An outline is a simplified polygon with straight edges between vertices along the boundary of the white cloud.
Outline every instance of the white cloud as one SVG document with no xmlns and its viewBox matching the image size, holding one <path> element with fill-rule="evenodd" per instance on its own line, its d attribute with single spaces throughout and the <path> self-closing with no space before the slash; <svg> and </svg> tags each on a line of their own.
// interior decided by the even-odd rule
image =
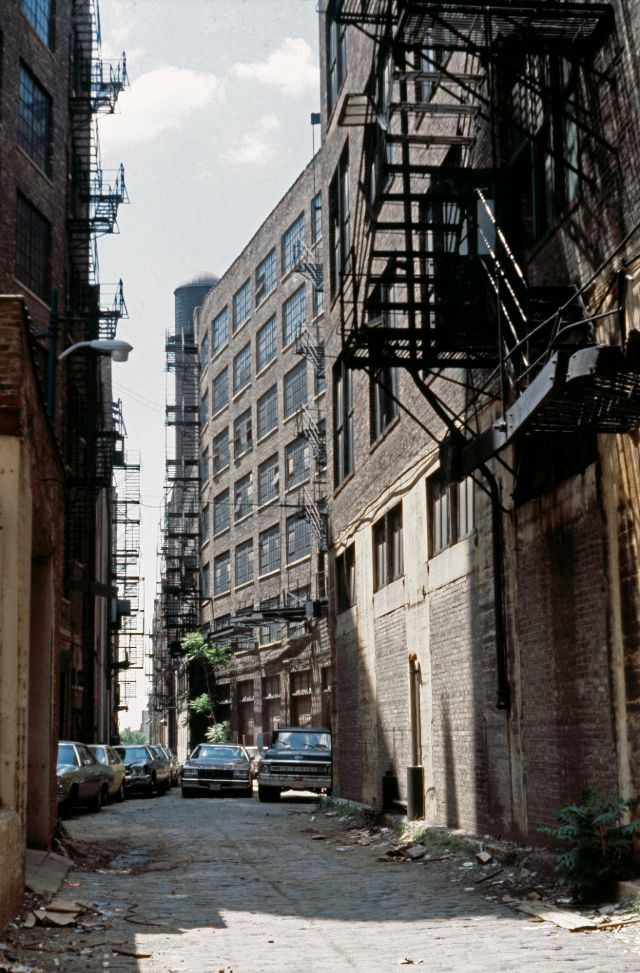
<svg viewBox="0 0 640 973">
<path fill-rule="evenodd" d="M 109 123 L 110 116 L 104 116 L 102 123 L 109 122 L 108 137 L 111 145 L 153 140 L 159 135 L 179 127 L 188 115 L 207 106 L 215 97 L 222 97 L 223 85 L 215 75 L 165 65 L 139 76 L 120 96 L 118 103 L 121 114 L 115 116 L 113 121 Z"/>
<path fill-rule="evenodd" d="M 274 156 L 276 147 L 269 143 L 268 136 L 280 130 L 281 124 L 275 113 L 269 113 L 258 120 L 253 131 L 245 133 L 240 143 L 228 149 L 222 156 L 223 161 L 229 163 L 238 163 L 246 165 L 262 165 Z"/>
<path fill-rule="evenodd" d="M 272 52 L 265 62 L 245 63 L 234 64 L 233 71 L 239 78 L 255 80 L 262 84 L 278 87 L 286 95 L 297 95 L 311 88 L 317 88 L 319 81 L 319 70 L 313 62 L 313 52 L 311 47 L 303 38 L 286 38 L 281 46 Z"/>
</svg>

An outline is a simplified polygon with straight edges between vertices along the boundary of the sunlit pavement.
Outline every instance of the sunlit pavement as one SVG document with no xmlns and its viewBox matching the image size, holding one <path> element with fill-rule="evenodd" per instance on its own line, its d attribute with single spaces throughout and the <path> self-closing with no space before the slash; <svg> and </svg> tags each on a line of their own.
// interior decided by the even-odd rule
<svg viewBox="0 0 640 973">
<path fill-rule="evenodd" d="M 318 830 L 330 833 L 339 827 L 336 818 L 327 818 L 313 801 L 287 797 L 279 804 L 260 804 L 257 800 L 214 797 L 185 801 L 176 790 L 163 797 L 127 801 L 96 814 L 79 813 L 66 825 L 73 838 L 101 850 L 109 848 L 117 852 L 108 866 L 96 871 L 71 871 L 63 893 L 93 907 L 76 925 L 61 929 L 38 928 L 18 931 L 25 948 L 13 952 L 20 962 L 44 971 L 114 971 L 223 973 L 385 971 L 416 965 L 432 973 L 516 973 L 570 973 L 639 973 L 640 957 L 631 940 L 604 933 L 571 933 L 544 922 L 535 922 L 482 895 L 444 862 L 424 868 L 380 863 L 375 848 L 312 839 Z"/>
</svg>

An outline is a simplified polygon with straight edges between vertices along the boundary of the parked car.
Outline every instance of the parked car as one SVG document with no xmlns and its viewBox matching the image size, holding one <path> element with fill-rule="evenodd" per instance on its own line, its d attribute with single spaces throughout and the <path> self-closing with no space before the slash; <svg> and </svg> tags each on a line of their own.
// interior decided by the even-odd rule
<svg viewBox="0 0 640 973">
<path fill-rule="evenodd" d="M 125 768 L 121 758 L 113 746 L 99 745 L 89 745 L 89 748 L 95 756 L 99 763 L 110 768 L 113 773 L 113 779 L 109 788 L 109 800 L 120 802 L 124 800 L 125 794 L 125 786 L 124 782 L 125 774 Z"/>
<path fill-rule="evenodd" d="M 251 773 L 251 760 L 244 747 L 232 744 L 198 744 L 182 767 L 181 778 L 181 791 L 184 798 L 194 797 L 198 793 L 208 792 L 212 793 L 233 792 L 251 796 L 252 792 Z"/>
<path fill-rule="evenodd" d="M 296 727 L 281 727 L 271 732 L 268 747 L 261 757 L 258 769 L 258 794 L 260 801 L 278 801 L 283 790 L 305 790 L 330 794 L 332 787 L 332 745 L 331 732 L 328 728 Z"/>
<path fill-rule="evenodd" d="M 58 745 L 57 762 L 57 795 L 58 807 L 64 810 L 79 804 L 84 804 L 97 811 L 108 801 L 109 790 L 113 783 L 113 771 L 99 762 L 86 744 L 74 741 L 60 741 Z"/>
<path fill-rule="evenodd" d="M 167 761 L 158 759 L 148 745 L 141 744 L 118 745 L 115 749 L 122 759 L 125 766 L 125 793 L 136 791 L 141 791 L 145 797 L 151 797 L 156 790 L 161 795 L 169 789 L 170 783 L 170 769 Z"/>
<path fill-rule="evenodd" d="M 171 749 L 162 745 L 156 744 L 149 747 L 159 758 L 167 761 L 169 765 L 170 775 L 170 786 L 174 787 L 179 784 L 179 770 L 180 766 L 176 756 Z"/>
</svg>

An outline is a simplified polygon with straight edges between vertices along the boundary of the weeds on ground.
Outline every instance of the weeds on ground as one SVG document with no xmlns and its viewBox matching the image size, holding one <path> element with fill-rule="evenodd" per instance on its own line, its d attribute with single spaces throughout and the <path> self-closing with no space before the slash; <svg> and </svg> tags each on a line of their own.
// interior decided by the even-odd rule
<svg viewBox="0 0 640 973">
<path fill-rule="evenodd" d="M 462 841 L 443 828 L 429 827 L 420 829 L 404 821 L 400 821 L 393 827 L 400 839 L 410 839 L 416 843 L 422 844 L 430 851 L 436 853 L 456 853 L 465 851 L 465 846 Z"/>
</svg>

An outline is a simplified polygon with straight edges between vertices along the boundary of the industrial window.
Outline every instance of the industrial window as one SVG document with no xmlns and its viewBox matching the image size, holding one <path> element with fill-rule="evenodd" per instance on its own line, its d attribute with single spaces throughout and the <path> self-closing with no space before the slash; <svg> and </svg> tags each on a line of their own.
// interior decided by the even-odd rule
<svg viewBox="0 0 640 973">
<path fill-rule="evenodd" d="M 278 455 L 274 454 L 262 463 L 258 468 L 258 504 L 263 505 L 278 497 L 279 493 L 279 470 Z"/>
<path fill-rule="evenodd" d="M 235 553 L 235 585 L 238 586 L 245 584 L 253 580 L 253 544 L 252 540 L 248 540 L 236 546 Z"/>
<path fill-rule="evenodd" d="M 307 556 L 311 553 L 311 534 L 310 523 L 305 513 L 301 512 L 293 515 L 287 518 L 286 526 L 287 530 L 287 559 L 288 563 L 295 561 Z"/>
<path fill-rule="evenodd" d="M 214 558 L 214 595 L 220 595 L 229 592 L 231 583 L 230 572 L 230 552 L 227 551 Z"/>
<path fill-rule="evenodd" d="M 335 565 L 336 577 L 336 596 L 338 613 L 344 611 L 355 604 L 356 600 L 355 544 L 351 544 L 341 554 L 336 557 Z"/>
<path fill-rule="evenodd" d="M 271 676 L 262 676 L 262 697 L 266 699 L 273 699 L 280 698 L 281 691 L 280 686 L 280 675 L 273 675 Z M 265 604 L 264 603 L 261 607 L 271 607 Z"/>
<path fill-rule="evenodd" d="M 312 313 L 314 318 L 323 313 L 324 309 L 324 290 L 313 285 L 312 292 Z"/>
<path fill-rule="evenodd" d="M 354 452 L 353 448 L 354 426 L 354 411 L 352 374 L 343 361 L 339 361 L 334 368 L 334 416 L 334 475 L 335 485 L 337 486 L 354 470 Z"/>
<path fill-rule="evenodd" d="M 330 185 L 329 202 L 329 214 L 331 265 L 331 287 L 334 294 L 339 285 L 347 266 L 351 246 L 349 181 L 350 177 L 348 146 L 345 146 L 332 180 Z"/>
<path fill-rule="evenodd" d="M 205 332 L 200 347 L 200 354 L 199 358 L 200 364 L 203 368 L 207 365 L 209 357 L 209 336 L 208 332 Z"/>
<path fill-rule="evenodd" d="M 259 440 L 277 427 L 278 421 L 277 385 L 274 385 L 258 399 L 257 406 L 257 435 Z"/>
<path fill-rule="evenodd" d="M 208 391 L 205 391 L 201 397 L 200 404 L 200 422 L 203 426 L 207 423 L 209 416 L 209 400 Z"/>
<path fill-rule="evenodd" d="M 290 693 L 292 696 L 301 695 L 307 695 L 312 693 L 311 671 L 309 668 L 304 670 L 294 671 L 290 673 Z"/>
<path fill-rule="evenodd" d="M 212 387 L 212 415 L 214 415 L 226 406 L 229 400 L 229 381 L 228 368 L 224 367 L 221 371 L 213 380 Z"/>
<path fill-rule="evenodd" d="M 47 46 L 52 47 L 53 33 L 52 27 L 53 17 L 53 0 L 23 0 L 22 8 L 24 14 L 38 36 Z"/>
<path fill-rule="evenodd" d="M 337 12 L 343 0 L 333 0 L 329 8 L 327 19 L 327 89 L 328 111 L 329 115 L 333 112 L 347 72 L 348 43 L 347 24 L 337 23 Z"/>
<path fill-rule="evenodd" d="M 373 525 L 374 581 L 374 590 L 378 590 L 384 586 L 401 577 L 404 573 L 403 558 L 402 508 L 401 502 L 391 509 Z"/>
<path fill-rule="evenodd" d="M 306 361 L 304 359 L 284 376 L 283 388 L 283 395 L 284 417 L 288 418 L 304 406 L 307 401 L 307 376 Z"/>
<path fill-rule="evenodd" d="M 562 211 L 574 198 L 578 190 L 581 176 L 577 117 L 579 109 L 578 67 L 564 58 L 545 55 L 524 54 L 511 88 L 512 103 L 511 166 L 510 183 L 521 219 L 522 245 L 532 245 L 556 221 Z"/>
<path fill-rule="evenodd" d="M 48 304 L 50 300 L 50 289 L 51 226 L 42 214 L 22 195 L 18 193 L 16 212 L 16 277 L 40 298 Z"/>
<path fill-rule="evenodd" d="M 311 202 L 310 221 L 311 243 L 316 243 L 322 236 L 322 195 L 320 191 L 313 198 Z"/>
<path fill-rule="evenodd" d="M 18 125 L 18 144 L 44 172 L 50 173 L 51 127 L 52 103 L 50 96 L 25 66 L 21 64 L 19 76 Z"/>
<path fill-rule="evenodd" d="M 240 415 L 234 420 L 234 454 L 236 459 L 243 455 L 252 449 L 252 424 L 251 409 L 249 408 Z"/>
<path fill-rule="evenodd" d="M 276 287 L 276 252 L 274 248 L 260 263 L 257 267 L 255 273 L 255 300 L 256 306 L 262 302 Z"/>
<path fill-rule="evenodd" d="M 301 333 L 306 320 L 306 290 L 304 284 L 284 302 L 283 307 L 282 330 L 283 328 L 283 347 L 285 347 L 297 338 Z"/>
<path fill-rule="evenodd" d="M 238 702 L 254 702 L 254 684 L 253 679 L 245 679 L 247 680 L 238 681 L 237 686 L 237 692 Z"/>
<path fill-rule="evenodd" d="M 389 425 L 395 420 L 399 413 L 398 399 L 398 371 L 396 367 L 385 366 L 376 370 L 371 374 L 370 383 L 370 434 L 372 443 L 378 439 Z"/>
<path fill-rule="evenodd" d="M 216 356 L 222 348 L 226 346 L 229 340 L 229 317 L 228 308 L 226 307 L 212 320 L 211 331 L 212 356 Z"/>
<path fill-rule="evenodd" d="M 293 268 L 297 261 L 299 256 L 299 244 L 304 243 L 304 213 L 301 213 L 282 236 L 281 245 L 281 271 L 283 276 Z"/>
<path fill-rule="evenodd" d="M 280 569 L 280 530 L 279 525 L 276 525 L 260 533 L 259 538 L 259 569 L 260 575 L 264 575 Z"/>
<path fill-rule="evenodd" d="M 211 517 L 211 510 L 209 504 L 205 504 L 201 511 L 200 524 L 200 543 L 204 544 L 209 540 Z"/>
<path fill-rule="evenodd" d="M 243 285 L 237 290 L 233 296 L 233 332 L 235 333 L 242 324 L 250 317 L 251 311 L 251 280 L 247 279 Z"/>
<path fill-rule="evenodd" d="M 256 337 L 256 371 L 259 372 L 276 357 L 278 349 L 277 338 L 277 322 L 274 314 L 258 331 Z"/>
<path fill-rule="evenodd" d="M 261 645 L 269 644 L 279 641 L 281 637 L 283 629 L 283 623 L 278 619 L 267 622 L 259 627 L 259 640 Z M 263 698 L 268 699 L 280 699 L 280 675 L 263 677 Z M 263 609 L 271 609 L 279 607 L 279 599 L 278 596 L 262 600 L 259 606 Z"/>
<path fill-rule="evenodd" d="M 236 354 L 233 360 L 233 390 L 235 394 L 251 382 L 251 344 L 248 343 Z"/>
<path fill-rule="evenodd" d="M 200 595 L 202 599 L 210 598 L 210 567 L 208 563 L 202 566 L 201 573 L 201 581 L 200 579 L 201 588 Z"/>
<path fill-rule="evenodd" d="M 287 595 L 287 605 L 294 607 L 306 607 L 307 603 L 311 601 L 311 589 L 309 584 L 289 591 Z M 288 630 L 290 636 L 294 637 L 305 634 L 305 622 L 304 621 L 289 623 Z"/>
<path fill-rule="evenodd" d="M 238 522 L 252 513 L 252 496 L 253 492 L 252 479 L 252 474 L 248 473 L 236 482 L 234 488 L 234 522 Z"/>
<path fill-rule="evenodd" d="M 301 483 L 308 479 L 310 468 L 310 446 L 305 436 L 300 436 L 286 446 L 285 453 L 286 483 L 286 488 L 288 489 Z"/>
<path fill-rule="evenodd" d="M 218 535 L 230 527 L 230 496 L 229 489 L 226 489 L 215 496 L 213 504 L 213 531 L 214 535 Z"/>
<path fill-rule="evenodd" d="M 459 483 L 442 486 L 439 473 L 427 479 L 427 491 L 429 515 L 429 555 L 433 556 L 472 533 L 475 527 L 475 495 L 473 478 L 468 477 Z"/>
<path fill-rule="evenodd" d="M 202 452 L 200 458 L 200 479 L 203 484 L 207 482 L 209 475 L 209 451 L 208 447 L 205 447 Z"/>
<path fill-rule="evenodd" d="M 224 428 L 213 440 L 213 471 L 214 475 L 219 474 L 224 469 L 229 466 L 230 459 L 229 438 L 228 428 Z"/>
</svg>

